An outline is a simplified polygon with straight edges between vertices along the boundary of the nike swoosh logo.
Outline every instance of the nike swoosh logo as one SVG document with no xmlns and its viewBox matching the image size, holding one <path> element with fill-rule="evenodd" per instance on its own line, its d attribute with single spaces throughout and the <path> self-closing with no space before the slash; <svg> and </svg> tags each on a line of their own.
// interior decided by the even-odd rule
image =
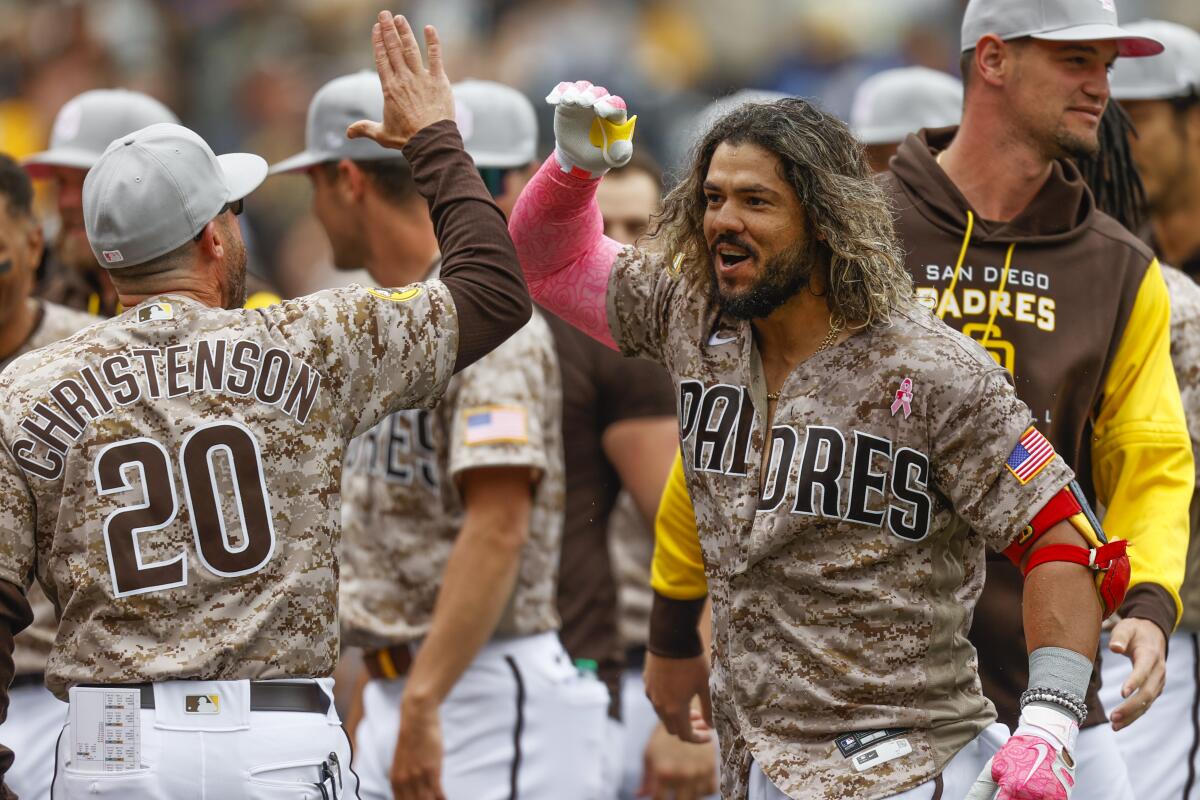
<svg viewBox="0 0 1200 800">
<path fill-rule="evenodd" d="M 736 335 L 728 337 L 723 337 L 719 335 L 720 334 L 715 332 L 709 337 L 708 344 L 711 346 L 719 346 L 737 341 L 738 337 Z"/>
<path fill-rule="evenodd" d="M 1025 783 L 1029 781 L 1049 755 L 1049 747 L 1044 744 L 1039 743 L 1032 745 L 1037 753 L 1037 759 L 1031 767 L 1025 779 Z"/>
</svg>

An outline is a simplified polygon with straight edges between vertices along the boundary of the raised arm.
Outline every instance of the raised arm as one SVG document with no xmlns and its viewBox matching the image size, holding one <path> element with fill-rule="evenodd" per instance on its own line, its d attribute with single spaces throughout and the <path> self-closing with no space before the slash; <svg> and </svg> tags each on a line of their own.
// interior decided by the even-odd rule
<svg viewBox="0 0 1200 800">
<path fill-rule="evenodd" d="M 617 348 L 608 325 L 606 301 L 610 274 L 621 245 L 603 235 L 603 221 L 594 197 L 599 178 L 610 168 L 627 162 L 632 154 L 631 138 L 637 117 L 626 119 L 626 103 L 603 88 L 581 81 L 559 84 L 546 100 L 555 106 L 556 149 L 522 193 L 511 216 L 509 228 L 532 295 L 549 310 L 609 347 Z"/>
<path fill-rule="evenodd" d="M 384 121 L 362 120 L 347 129 L 349 138 L 368 137 L 386 147 L 402 149 L 412 165 L 415 182 L 429 205 L 443 259 L 441 278 L 454 300 L 459 332 L 455 371 L 461 370 L 494 349 L 528 321 L 533 310 L 501 210 L 496 207 L 468 156 L 454 122 L 454 98 L 441 61 L 440 42 L 432 25 L 424 29 L 430 65 L 426 69 L 415 37 L 406 19 L 383 11 L 372 33 L 375 60 L 384 96 Z"/>
</svg>

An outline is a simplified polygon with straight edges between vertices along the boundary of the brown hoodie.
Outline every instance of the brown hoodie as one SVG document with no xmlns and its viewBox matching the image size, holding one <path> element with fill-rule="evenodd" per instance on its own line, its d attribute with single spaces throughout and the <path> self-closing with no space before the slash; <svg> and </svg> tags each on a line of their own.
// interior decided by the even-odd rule
<svg viewBox="0 0 1200 800">
<path fill-rule="evenodd" d="M 1039 427 L 1076 472 L 1087 494 L 1107 510 L 1104 521 L 1108 536 L 1131 540 L 1132 585 L 1121 614 L 1155 621 L 1169 637 L 1181 613 L 1178 595 L 1188 538 L 1188 508 L 1194 477 L 1189 439 L 1169 354 L 1168 307 L 1165 285 L 1151 250 L 1114 220 L 1099 211 L 1073 163 L 1057 161 L 1048 180 L 1026 209 L 1007 223 L 980 219 L 936 161 L 936 154 L 948 145 L 957 128 L 921 131 L 905 140 L 881 181 L 892 198 L 900 237 L 921 300 L 952 326 L 981 343 L 1013 376 L 1019 396 L 1030 408 Z M 1014 726 L 1019 714 L 1018 699 L 1028 679 L 1021 613 L 1022 577 L 1008 561 L 998 556 L 989 561 L 987 581 L 970 636 L 979 652 L 984 691 L 997 705 L 1001 721 Z M 1104 722 L 1097 669 L 1089 697 L 1089 725 Z"/>
</svg>

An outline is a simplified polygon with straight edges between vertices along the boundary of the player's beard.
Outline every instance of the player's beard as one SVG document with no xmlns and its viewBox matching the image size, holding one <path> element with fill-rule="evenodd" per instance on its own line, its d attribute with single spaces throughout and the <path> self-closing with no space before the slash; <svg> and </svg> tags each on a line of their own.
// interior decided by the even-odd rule
<svg viewBox="0 0 1200 800">
<path fill-rule="evenodd" d="M 228 253 L 225 260 L 223 295 L 224 307 L 229 310 L 244 307 L 246 300 L 246 277 L 247 255 L 245 246 L 240 236 L 236 236 L 227 226 L 226 237 Z M 237 221 L 223 223 L 227 225 L 238 225 Z"/>
<path fill-rule="evenodd" d="M 738 319 L 748 320 L 765 318 L 798 293 L 809 285 L 817 255 L 816 250 L 807 239 L 802 239 L 769 259 L 761 262 L 757 277 L 749 287 L 734 293 L 722 291 L 717 274 L 717 260 L 716 247 L 720 244 L 730 244 L 741 248 L 757 259 L 757 251 L 734 236 L 724 234 L 715 240 L 710 248 L 709 270 L 714 294 L 723 312 Z"/>
</svg>

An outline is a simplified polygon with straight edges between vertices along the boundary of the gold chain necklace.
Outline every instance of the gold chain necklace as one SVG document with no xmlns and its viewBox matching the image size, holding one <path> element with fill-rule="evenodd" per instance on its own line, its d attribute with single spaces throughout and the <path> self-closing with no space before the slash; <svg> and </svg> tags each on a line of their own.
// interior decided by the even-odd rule
<svg viewBox="0 0 1200 800">
<path fill-rule="evenodd" d="M 813 353 L 814 356 L 819 353 L 832 347 L 841 331 L 843 325 L 839 322 L 831 321 L 830 327 L 828 332 Z M 776 391 L 767 393 L 767 400 L 773 402 L 779 400 L 780 392 Z"/>
</svg>

